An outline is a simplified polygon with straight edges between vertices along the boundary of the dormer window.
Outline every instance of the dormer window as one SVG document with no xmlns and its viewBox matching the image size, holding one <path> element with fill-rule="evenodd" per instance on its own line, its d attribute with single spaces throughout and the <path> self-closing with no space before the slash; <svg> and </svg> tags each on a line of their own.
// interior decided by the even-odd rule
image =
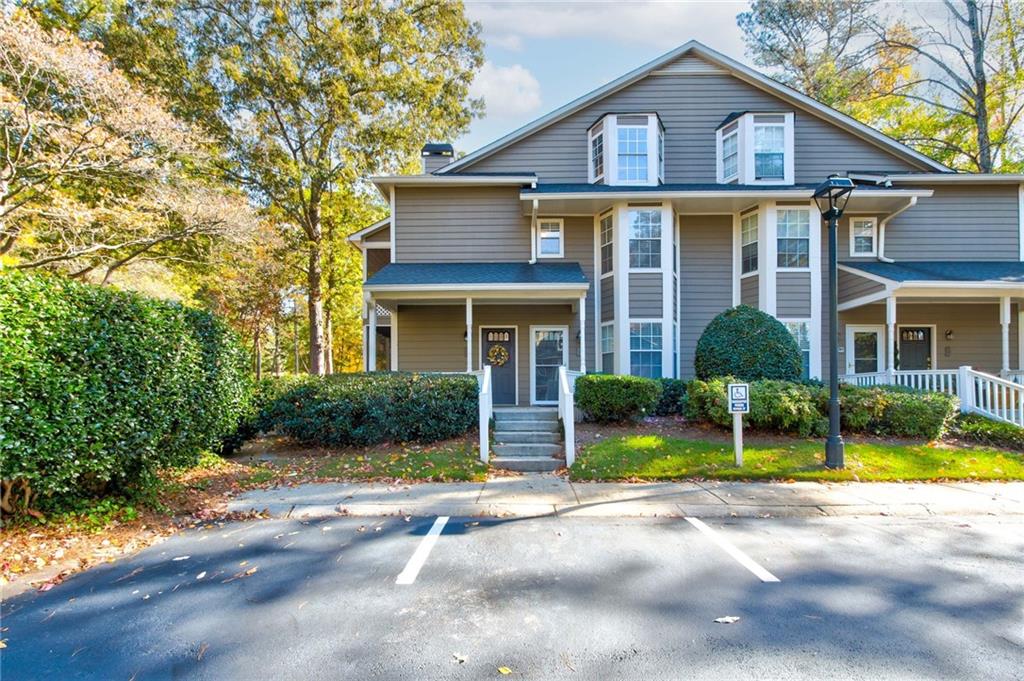
<svg viewBox="0 0 1024 681">
<path fill-rule="evenodd" d="M 664 140 L 664 130 L 657 114 L 605 114 L 588 132 L 588 182 L 618 185 L 638 185 L 653 186 L 664 180 L 665 153 Z"/>
<path fill-rule="evenodd" d="M 788 185 L 794 183 L 794 135 L 793 131 L 794 115 L 790 113 L 744 113 L 731 114 L 716 131 L 717 143 L 717 179 L 721 183 L 756 184 L 779 184 Z"/>
</svg>

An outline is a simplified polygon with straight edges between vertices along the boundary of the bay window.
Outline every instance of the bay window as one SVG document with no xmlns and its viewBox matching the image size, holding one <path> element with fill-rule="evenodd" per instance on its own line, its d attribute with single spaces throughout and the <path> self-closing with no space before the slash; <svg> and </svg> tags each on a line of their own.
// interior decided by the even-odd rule
<svg viewBox="0 0 1024 681">
<path fill-rule="evenodd" d="M 598 127 L 591 130 L 589 151 L 590 157 L 590 183 L 600 182 L 604 177 L 604 136 L 603 127 Z"/>
<path fill-rule="evenodd" d="M 810 255 L 810 212 L 806 209 L 786 209 L 777 211 L 777 266 L 781 269 L 808 268 Z"/>
<path fill-rule="evenodd" d="M 629 268 L 634 269 L 656 269 L 661 267 L 661 224 L 662 212 L 660 208 L 650 209 L 630 209 L 628 213 L 629 223 Z"/>
<path fill-rule="evenodd" d="M 600 349 L 601 353 L 601 369 L 603 373 L 614 373 L 614 322 L 606 322 L 601 325 Z"/>
<path fill-rule="evenodd" d="M 784 324 L 794 338 L 801 353 L 802 369 L 802 379 L 810 379 L 810 365 L 811 347 L 809 326 L 811 322 L 805 321 L 785 321 Z"/>
<path fill-rule="evenodd" d="M 716 132 L 717 181 L 721 183 L 756 184 L 781 184 L 790 185 L 794 183 L 794 113 L 735 113 L 726 118 Z"/>
<path fill-rule="evenodd" d="M 631 321 L 629 327 L 630 355 L 630 366 L 632 375 L 650 378 L 662 378 L 662 324 L 658 322 L 641 322 Z"/>
<path fill-rule="evenodd" d="M 758 213 L 755 212 L 741 219 L 741 274 L 745 274 L 757 271 L 758 267 Z"/>
<path fill-rule="evenodd" d="M 617 130 L 617 183 L 647 183 L 648 177 L 647 126 L 624 125 L 620 124 Z"/>
<path fill-rule="evenodd" d="M 601 218 L 600 223 L 600 246 L 601 274 L 606 274 L 613 271 L 613 242 L 614 238 L 613 223 L 613 217 L 611 213 Z"/>
<path fill-rule="evenodd" d="M 721 181 L 726 182 L 736 179 L 738 175 L 739 145 L 739 128 L 738 123 L 733 123 L 722 130 L 720 146 L 720 152 L 722 163 Z"/>
<path fill-rule="evenodd" d="M 588 182 L 612 185 L 641 185 L 652 186 L 664 181 L 666 160 L 665 155 L 665 131 L 656 113 L 630 113 L 626 114 L 605 114 L 587 132 Z"/>
<path fill-rule="evenodd" d="M 774 180 L 783 181 L 785 177 L 784 163 L 785 157 L 785 115 L 755 115 L 753 128 L 754 132 L 754 180 Z"/>
</svg>

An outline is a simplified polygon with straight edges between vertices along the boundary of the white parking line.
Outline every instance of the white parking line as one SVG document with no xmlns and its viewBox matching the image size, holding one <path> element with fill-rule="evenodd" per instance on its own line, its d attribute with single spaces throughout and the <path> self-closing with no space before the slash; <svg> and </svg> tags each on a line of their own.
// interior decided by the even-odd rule
<svg viewBox="0 0 1024 681">
<path fill-rule="evenodd" d="M 687 521 L 699 531 L 709 537 L 712 541 L 763 582 L 780 582 L 780 580 L 726 540 L 718 533 L 697 518 L 691 517 L 685 517 Z"/>
<path fill-rule="evenodd" d="M 449 516 L 439 516 L 434 523 L 396 580 L 396 584 L 401 585 L 413 584 L 420 570 L 425 562 L 448 520 Z"/>
</svg>

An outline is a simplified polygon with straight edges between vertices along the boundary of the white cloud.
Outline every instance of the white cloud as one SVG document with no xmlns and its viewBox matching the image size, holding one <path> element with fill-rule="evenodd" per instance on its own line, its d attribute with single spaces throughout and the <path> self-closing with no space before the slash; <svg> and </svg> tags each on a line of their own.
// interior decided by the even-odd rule
<svg viewBox="0 0 1024 681">
<path fill-rule="evenodd" d="M 735 57 L 742 57 L 742 41 L 734 16 L 748 7 L 746 1 L 692 2 L 668 2 L 653 0 L 641 0 L 634 2 L 603 2 L 597 1 L 569 2 L 561 1 L 503 2 L 468 2 L 467 7 L 469 17 L 482 23 L 484 38 L 488 43 L 503 46 L 526 38 L 570 38 L 575 37 L 598 38 L 622 44 L 636 44 L 668 50 L 694 38 Z"/>
<path fill-rule="evenodd" d="M 541 90 L 539 82 L 529 70 L 518 64 L 505 67 L 495 65 L 488 61 L 479 70 L 470 89 L 470 95 L 475 98 L 482 97 L 486 104 L 486 114 L 488 118 L 502 118 L 522 116 L 537 111 L 541 105 Z"/>
</svg>

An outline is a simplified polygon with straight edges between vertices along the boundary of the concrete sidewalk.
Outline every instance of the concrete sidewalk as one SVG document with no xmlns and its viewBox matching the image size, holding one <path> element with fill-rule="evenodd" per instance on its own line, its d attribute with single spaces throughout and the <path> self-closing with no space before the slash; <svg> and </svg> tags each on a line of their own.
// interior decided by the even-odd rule
<svg viewBox="0 0 1024 681">
<path fill-rule="evenodd" d="M 513 517 L 548 515 L 615 517 L 668 517 L 677 516 L 726 517 L 798 517 L 856 515 L 882 515 L 916 517 L 934 515 L 1024 515 L 1024 482 L 994 483 L 751 483 L 729 482 L 634 483 L 570 483 L 565 477 L 549 474 L 493 478 L 483 483 L 426 483 L 390 486 L 370 483 L 315 483 L 246 492 L 229 502 L 229 511 L 265 511 L 276 517 L 311 517 L 341 514 L 356 516 L 433 515 Z"/>
</svg>

